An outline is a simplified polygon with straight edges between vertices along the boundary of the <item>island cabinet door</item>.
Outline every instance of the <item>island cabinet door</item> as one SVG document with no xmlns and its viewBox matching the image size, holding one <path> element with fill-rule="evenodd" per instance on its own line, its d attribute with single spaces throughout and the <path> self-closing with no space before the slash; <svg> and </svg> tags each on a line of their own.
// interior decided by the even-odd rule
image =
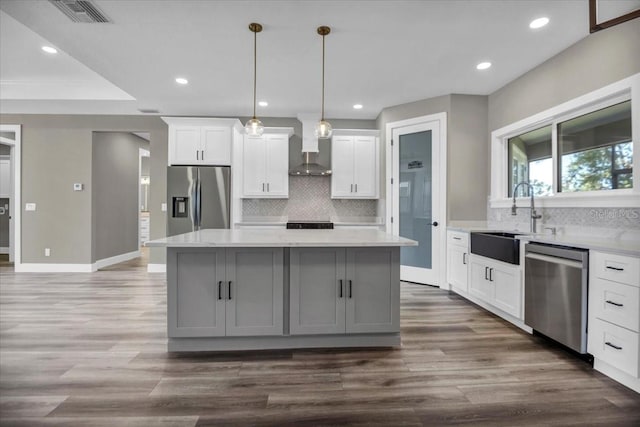
<svg viewBox="0 0 640 427">
<path fill-rule="evenodd" d="M 346 291 L 345 268 L 345 248 L 291 248 L 290 253 L 290 335 L 330 334 L 345 334 L 345 311 Z"/>
<path fill-rule="evenodd" d="M 224 296 L 220 293 L 222 284 L 225 279 L 225 249 L 175 248 L 168 248 L 167 255 L 168 307 L 168 337 L 209 337 L 225 335 L 225 303 Z"/>
<path fill-rule="evenodd" d="M 399 302 L 400 282 L 399 260 L 400 248 L 347 248 L 346 276 L 347 282 L 346 296 L 346 333 L 399 332 L 400 328 Z"/>
<path fill-rule="evenodd" d="M 283 335 L 283 291 L 284 275 L 283 248 L 228 248 L 226 255 L 226 331 L 227 336 Z"/>
</svg>

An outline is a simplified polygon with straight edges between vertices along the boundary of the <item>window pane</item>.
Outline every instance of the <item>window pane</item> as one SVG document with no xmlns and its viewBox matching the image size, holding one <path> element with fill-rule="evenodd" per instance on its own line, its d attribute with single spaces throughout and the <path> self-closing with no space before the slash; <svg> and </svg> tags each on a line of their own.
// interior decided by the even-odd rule
<svg viewBox="0 0 640 427">
<path fill-rule="evenodd" d="M 514 187 L 521 182 L 530 182 L 533 186 L 535 196 L 548 195 L 552 194 L 552 176 L 553 170 L 551 135 L 552 129 L 550 125 L 508 139 L 509 176 L 508 185 L 508 195 L 512 198 Z M 521 186 L 518 192 L 519 198 L 529 195 L 527 186 Z"/>
<path fill-rule="evenodd" d="M 562 173 L 559 182 L 559 191 L 567 192 L 605 190 L 621 188 L 631 188 L 633 180 L 632 174 L 633 146 L 631 139 L 631 105 L 629 100 L 558 124 L 559 171 Z"/>
</svg>

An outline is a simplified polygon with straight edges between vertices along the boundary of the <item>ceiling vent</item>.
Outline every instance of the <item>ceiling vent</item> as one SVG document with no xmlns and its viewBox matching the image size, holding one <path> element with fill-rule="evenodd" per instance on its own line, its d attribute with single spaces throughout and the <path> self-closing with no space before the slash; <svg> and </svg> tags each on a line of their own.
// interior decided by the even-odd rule
<svg viewBox="0 0 640 427">
<path fill-rule="evenodd" d="M 49 0 L 53 5 L 61 11 L 74 22 L 79 23 L 109 23 L 110 21 L 91 1 L 81 0 Z"/>
</svg>

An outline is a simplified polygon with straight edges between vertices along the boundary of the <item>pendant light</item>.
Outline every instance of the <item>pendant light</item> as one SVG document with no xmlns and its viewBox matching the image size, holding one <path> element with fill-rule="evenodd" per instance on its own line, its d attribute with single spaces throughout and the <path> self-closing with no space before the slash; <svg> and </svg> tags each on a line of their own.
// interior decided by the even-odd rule
<svg viewBox="0 0 640 427">
<path fill-rule="evenodd" d="M 257 70 L 257 33 L 262 31 L 262 25 L 258 23 L 251 23 L 249 26 L 249 30 L 254 33 L 254 74 L 253 97 L 253 116 L 245 125 L 245 130 L 248 135 L 253 136 L 260 136 L 264 133 L 264 128 L 263 124 L 256 116 L 256 92 Z"/>
<path fill-rule="evenodd" d="M 330 33 L 330 27 L 326 26 L 321 26 L 317 28 L 317 33 L 322 36 L 322 110 L 321 119 L 316 126 L 315 131 L 316 137 L 321 138 L 330 138 L 332 134 L 332 127 L 330 123 L 324 119 L 324 95 L 325 89 L 324 85 L 325 81 L 325 36 Z"/>
</svg>

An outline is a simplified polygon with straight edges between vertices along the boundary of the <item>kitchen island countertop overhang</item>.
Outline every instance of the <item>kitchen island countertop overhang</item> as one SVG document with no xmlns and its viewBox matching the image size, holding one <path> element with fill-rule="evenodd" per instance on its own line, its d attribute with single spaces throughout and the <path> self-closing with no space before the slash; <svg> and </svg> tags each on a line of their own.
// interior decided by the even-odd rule
<svg viewBox="0 0 640 427">
<path fill-rule="evenodd" d="M 388 347 L 400 345 L 400 247 L 417 246 L 418 242 L 376 230 L 287 230 L 207 229 L 146 242 L 147 246 L 167 247 L 167 325 L 169 351 L 211 351 L 330 347 Z"/>
</svg>

